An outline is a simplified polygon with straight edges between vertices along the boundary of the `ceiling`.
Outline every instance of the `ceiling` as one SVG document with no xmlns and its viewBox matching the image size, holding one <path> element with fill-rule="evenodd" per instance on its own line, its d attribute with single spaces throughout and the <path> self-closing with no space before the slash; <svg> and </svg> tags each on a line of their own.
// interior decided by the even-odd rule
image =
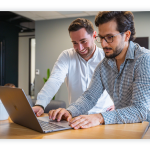
<svg viewBox="0 0 150 150">
<path fill-rule="evenodd" d="M 2 21 L 6 23 L 8 23 L 17 27 L 20 29 L 20 32 L 33 32 L 35 29 L 35 21 L 47 20 L 56 19 L 66 18 L 77 17 L 91 16 L 95 16 L 98 12 L 99 11 L 0 11 L 0 21 Z"/>
<path fill-rule="evenodd" d="M 33 32 L 35 29 L 34 20 L 32 20 L 32 19 L 21 16 L 18 14 L 8 11 L 0 11 L 0 22 L 3 22 L 7 24 L 11 24 L 10 25 L 18 27 L 20 30 L 20 32 Z M 27 24 L 29 25 L 26 25 Z"/>
<path fill-rule="evenodd" d="M 77 17 L 88 16 L 92 16 L 97 14 L 99 12 L 97 11 L 0 11 L 0 21 L 10 24 L 19 28 L 20 30 L 20 32 L 33 32 L 35 29 L 35 21 L 46 20 L 56 19 L 65 18 Z"/>
<path fill-rule="evenodd" d="M 90 16 L 95 15 L 99 12 L 97 11 L 14 11 L 12 12 L 20 15 L 31 19 L 35 21 L 42 20 L 58 19 L 63 18 L 77 17 L 84 16 Z"/>
</svg>

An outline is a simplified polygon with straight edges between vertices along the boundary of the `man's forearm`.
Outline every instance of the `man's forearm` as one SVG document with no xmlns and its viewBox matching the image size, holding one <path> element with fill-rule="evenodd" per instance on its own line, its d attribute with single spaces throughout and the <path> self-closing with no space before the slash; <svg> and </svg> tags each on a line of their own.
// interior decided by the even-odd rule
<svg viewBox="0 0 150 150">
<path fill-rule="evenodd" d="M 138 106 L 128 106 L 130 107 L 121 108 L 123 109 L 118 109 L 111 111 L 107 112 L 103 112 L 101 113 L 104 119 L 105 124 L 120 124 L 131 123 L 135 123 L 142 122 L 142 121 L 147 119 L 147 115 L 146 114 L 148 113 L 148 109 L 147 109 L 143 106 L 144 107 Z"/>
<path fill-rule="evenodd" d="M 49 104 L 51 100 L 58 90 L 61 85 L 61 83 L 56 79 L 52 79 L 50 78 L 45 84 L 41 90 L 38 94 L 37 96 L 37 100 L 36 104 L 39 105 L 45 106 L 44 107 L 44 108 Z"/>
</svg>

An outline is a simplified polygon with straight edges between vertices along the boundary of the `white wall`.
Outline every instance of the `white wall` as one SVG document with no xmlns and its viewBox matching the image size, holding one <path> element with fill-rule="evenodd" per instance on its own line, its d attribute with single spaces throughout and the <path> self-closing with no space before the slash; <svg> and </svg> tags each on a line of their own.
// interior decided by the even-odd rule
<svg viewBox="0 0 150 150">
<path fill-rule="evenodd" d="M 35 24 L 35 29 L 36 49 L 36 69 L 40 69 L 40 75 L 36 75 L 35 80 L 35 94 L 37 97 L 37 93 L 40 91 L 44 84 L 43 79 L 43 77 L 46 77 L 46 72 L 48 67 L 52 70 L 54 64 L 60 53 L 64 50 L 72 47 L 71 39 L 70 39 L 68 31 L 68 27 L 72 21 L 77 18 L 68 18 L 66 19 L 47 20 L 45 21 L 37 21 Z M 135 21 L 135 25 L 136 33 L 137 37 L 145 37 L 150 36 L 150 29 L 149 31 L 150 23 L 150 12 L 135 12 L 134 15 Z M 65 83 L 63 83 L 60 89 L 56 95 L 56 99 L 65 101 L 68 107 L 68 96 L 67 89 Z M 89 17 L 83 17 L 92 21 L 93 25 L 94 23 L 95 16 L 91 16 Z M 26 83 L 24 81 L 24 85 L 22 82 L 22 86 L 25 86 Z M 98 31 L 96 27 L 95 26 L 95 30 Z M 96 44 L 99 46 L 101 45 Z"/>
</svg>

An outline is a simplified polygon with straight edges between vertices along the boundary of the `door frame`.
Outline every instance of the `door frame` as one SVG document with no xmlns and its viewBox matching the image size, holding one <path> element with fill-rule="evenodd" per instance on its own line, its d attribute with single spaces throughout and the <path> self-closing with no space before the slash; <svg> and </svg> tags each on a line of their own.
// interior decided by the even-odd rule
<svg viewBox="0 0 150 150">
<path fill-rule="evenodd" d="M 6 49 L 5 45 L 6 43 L 5 42 L 5 38 L 4 37 L 0 37 L 0 84 L 2 87 L 5 83 L 6 78 L 4 77 L 6 77 L 5 74 L 5 68 L 6 66 L 5 65 L 6 55 L 6 51 L 5 47 Z"/>
</svg>

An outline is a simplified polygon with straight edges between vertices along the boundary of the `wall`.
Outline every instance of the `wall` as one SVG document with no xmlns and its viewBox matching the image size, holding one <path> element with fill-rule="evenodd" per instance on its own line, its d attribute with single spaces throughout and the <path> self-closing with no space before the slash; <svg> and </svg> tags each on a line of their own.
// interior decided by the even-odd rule
<svg viewBox="0 0 150 150">
<path fill-rule="evenodd" d="M 36 48 L 36 69 L 40 69 L 40 75 L 36 75 L 35 80 L 35 92 L 36 96 L 39 91 L 40 91 L 44 84 L 43 79 L 43 77 L 46 77 L 46 72 L 47 68 L 48 68 L 52 69 L 55 62 L 61 52 L 66 49 L 72 47 L 71 39 L 70 39 L 68 31 L 68 27 L 72 21 L 77 18 L 68 18 L 66 19 L 47 20 L 45 21 L 37 21 L 35 24 L 35 28 Z M 150 23 L 150 12 L 135 12 L 134 14 L 135 20 L 135 24 L 136 32 L 138 37 L 143 36 L 150 36 L 150 29 L 149 31 Z M 66 102 L 68 107 L 68 96 L 67 89 L 65 83 L 63 83 L 60 89 L 56 95 L 56 99 L 65 101 Z M 89 19 L 95 26 L 94 22 L 95 16 L 91 16 L 87 17 L 83 17 Z M 94 26 L 96 31 L 98 31 L 96 27 Z M 97 44 L 97 46 L 101 46 L 99 45 Z"/>
</svg>

